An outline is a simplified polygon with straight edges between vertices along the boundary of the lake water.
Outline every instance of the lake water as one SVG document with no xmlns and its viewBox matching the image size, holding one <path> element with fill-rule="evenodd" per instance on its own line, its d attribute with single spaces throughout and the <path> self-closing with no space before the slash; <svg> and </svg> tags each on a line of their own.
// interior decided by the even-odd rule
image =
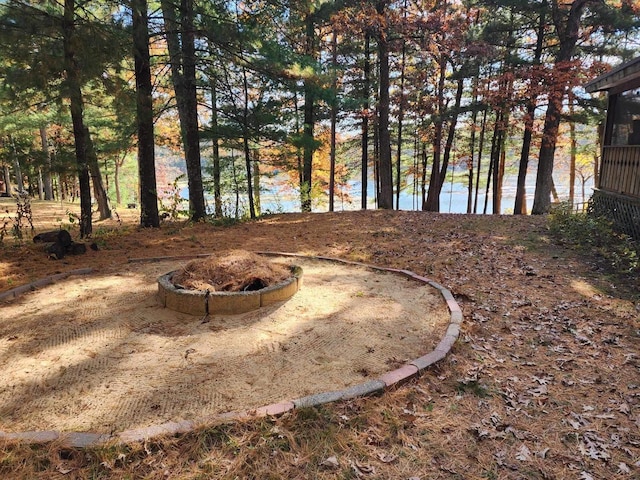
<svg viewBox="0 0 640 480">
<path fill-rule="evenodd" d="M 449 182 L 444 184 L 440 197 L 440 212 L 445 213 L 466 213 L 467 209 L 468 187 L 462 184 Z M 300 211 L 300 204 L 297 196 L 279 194 L 277 189 L 268 189 L 260 195 L 262 211 L 285 212 L 291 212 Z M 335 195 L 334 210 L 339 211 L 357 210 L 361 208 L 361 182 L 351 182 L 349 192 L 350 202 L 342 201 L 339 195 Z M 512 213 L 514 207 L 517 181 L 517 177 L 506 177 L 502 191 L 501 213 Z M 415 196 L 407 192 L 400 192 L 400 210 L 421 210 L 421 198 L 419 194 Z M 527 211 L 531 210 L 535 188 L 535 178 L 531 178 L 526 184 L 527 200 Z M 568 185 L 557 185 L 557 190 L 560 200 L 567 200 L 569 196 L 569 190 Z M 372 194 L 375 189 L 372 181 L 368 186 L 368 208 L 375 208 L 375 200 Z M 483 189 L 478 193 L 477 213 L 482 213 L 486 197 Z M 319 205 L 314 205 L 313 211 L 320 212 L 328 211 L 328 200 Z M 593 192 L 593 182 L 585 185 L 585 202 L 589 199 Z M 575 203 L 582 203 L 581 188 L 578 184 L 575 194 Z M 487 213 L 492 213 L 492 195 L 490 190 L 488 197 Z"/>
<path fill-rule="evenodd" d="M 292 193 L 290 188 L 283 189 L 276 178 L 262 183 L 263 190 L 260 196 L 262 213 L 287 213 L 300 211 L 300 202 L 297 192 Z M 467 186 L 459 183 L 446 182 L 443 187 L 440 197 L 440 212 L 445 213 L 466 213 L 468 190 Z M 361 206 L 361 183 L 353 180 L 349 185 L 348 195 L 351 201 L 343 200 L 339 194 L 335 195 L 334 211 L 360 210 Z M 501 206 L 501 213 L 508 214 L 513 212 L 515 197 L 517 176 L 505 176 L 503 187 L 503 196 Z M 408 192 L 401 192 L 400 199 L 400 210 L 421 210 L 421 195 L 415 196 Z M 535 188 L 535 178 L 531 174 L 527 179 L 526 189 L 527 195 L 527 211 L 531 210 Z M 557 182 L 556 187 L 560 201 L 567 200 L 569 193 L 568 182 Z M 372 181 L 368 186 L 368 205 L 370 209 L 375 209 L 375 200 L 372 193 L 375 189 Z M 328 212 L 328 198 L 323 202 L 317 202 L 311 209 L 315 212 Z M 485 199 L 484 188 L 478 194 L 477 213 L 483 213 Z M 585 202 L 589 199 L 593 192 L 593 182 L 589 181 L 585 186 Z M 577 184 L 575 190 L 575 203 L 582 203 L 581 185 Z M 235 197 L 227 196 L 223 199 L 228 208 L 234 209 Z M 208 210 L 213 212 L 213 195 L 205 194 Z M 487 213 L 492 213 L 492 195 L 489 191 Z M 182 198 L 188 198 L 188 190 L 186 186 L 181 189 Z M 246 208 L 247 200 L 241 195 L 240 206 Z M 232 216 L 236 212 L 225 212 Z"/>
</svg>

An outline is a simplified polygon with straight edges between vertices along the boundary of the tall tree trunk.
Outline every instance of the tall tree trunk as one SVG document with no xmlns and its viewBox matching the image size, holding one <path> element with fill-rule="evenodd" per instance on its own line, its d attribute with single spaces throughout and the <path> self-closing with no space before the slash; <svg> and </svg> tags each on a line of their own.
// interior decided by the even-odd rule
<svg viewBox="0 0 640 480">
<path fill-rule="evenodd" d="M 250 218 L 255 219 L 256 217 L 254 198 L 253 191 L 252 170 L 251 159 L 251 155 L 248 137 L 246 131 L 243 135 L 243 151 L 245 159 L 245 167 L 247 182 L 247 192 L 249 204 L 249 210 Z"/>
<path fill-rule="evenodd" d="M 107 193 L 109 190 L 109 184 L 108 165 L 108 161 L 105 157 L 104 163 L 105 175 L 104 177 L 105 181 L 105 189 Z"/>
<path fill-rule="evenodd" d="M 569 107 L 571 118 L 569 123 L 570 133 L 570 164 L 569 187 L 569 201 L 573 209 L 575 199 L 576 164 L 577 147 L 576 126 L 573 118 L 574 112 L 574 100 L 573 95 L 569 95 Z"/>
<path fill-rule="evenodd" d="M 502 138 L 501 138 L 503 130 L 502 125 L 502 116 L 504 112 L 501 108 L 494 113 L 496 114 L 491 142 L 491 150 L 489 162 L 489 169 L 487 173 L 487 181 L 485 191 L 485 200 L 483 210 L 483 214 L 487 213 L 489 197 L 489 191 L 492 191 L 492 210 L 495 214 L 496 201 L 494 196 L 498 194 L 497 187 L 494 186 L 497 181 L 501 146 L 502 142 Z"/>
<path fill-rule="evenodd" d="M 28 172 L 25 175 L 26 182 L 27 186 L 26 193 L 31 197 L 35 197 L 37 193 L 37 179 L 34 179 L 32 175 Z"/>
<path fill-rule="evenodd" d="M 312 173 L 314 146 L 314 118 L 315 114 L 314 110 L 314 95 L 311 87 L 305 87 L 305 101 L 303 111 L 303 136 L 304 142 L 302 160 L 302 182 L 300 186 L 301 200 L 301 208 L 302 212 L 311 212 L 312 202 L 311 198 L 312 188 Z"/>
<path fill-rule="evenodd" d="M 235 202 L 235 219 L 239 219 L 240 190 L 239 183 L 237 175 L 235 160 L 235 155 L 233 147 L 231 150 L 231 158 L 232 176 L 234 184 Z"/>
<path fill-rule="evenodd" d="M 393 190 L 391 148 L 389 125 L 389 116 L 390 100 L 389 96 L 390 80 L 388 32 L 386 27 L 380 26 L 378 34 L 379 70 L 378 124 L 379 156 L 379 163 L 380 195 L 378 199 L 378 207 L 384 209 L 393 209 Z M 383 19 L 386 14 L 386 0 L 379 0 L 376 6 L 378 14 Z"/>
<path fill-rule="evenodd" d="M 338 109 L 337 100 L 337 32 L 334 28 L 332 35 L 331 47 L 332 59 L 332 92 L 330 112 L 330 120 L 331 124 L 330 129 L 330 162 L 329 195 L 329 212 L 334 212 L 335 179 L 336 157 L 336 129 Z"/>
<path fill-rule="evenodd" d="M 51 175 L 51 155 L 48 143 L 46 128 L 45 126 L 40 126 L 39 131 L 41 143 L 42 150 L 45 155 L 45 166 L 43 174 L 43 178 L 44 200 L 53 200 L 52 176 Z"/>
<path fill-rule="evenodd" d="M 298 185 L 302 186 L 304 182 L 303 175 L 303 157 L 302 150 L 299 145 L 296 145 L 296 161 L 298 177 Z M 300 116 L 298 98 L 297 90 L 294 87 L 293 92 L 295 127 L 296 136 L 300 136 L 301 132 L 300 125 Z"/>
<path fill-rule="evenodd" d="M 260 167 L 259 150 L 254 148 L 253 152 L 252 166 L 253 170 L 252 174 L 253 184 L 254 208 L 256 215 L 259 216 L 261 215 L 261 208 L 260 185 Z"/>
<path fill-rule="evenodd" d="M 67 175 L 60 175 L 59 193 L 58 197 L 62 200 L 69 200 L 67 199 L 71 196 L 70 193 L 69 182 L 68 177 Z"/>
<path fill-rule="evenodd" d="M 403 134 L 404 107 L 405 85 L 406 42 L 403 38 L 402 43 L 400 66 L 400 85 L 398 111 L 398 125 L 397 140 L 396 163 L 396 209 L 400 210 L 401 177 L 401 162 Z M 403 16 L 406 19 L 407 6 L 406 7 L 406 0 L 404 1 Z"/>
<path fill-rule="evenodd" d="M 497 125 L 497 129 L 494 133 L 494 137 L 492 143 L 492 148 L 491 161 L 493 165 L 492 186 L 492 214 L 500 214 L 501 210 L 502 184 L 502 179 L 504 171 L 503 158 L 505 135 L 505 122 L 504 118 L 505 112 L 501 111 L 499 114 L 500 120 Z"/>
<path fill-rule="evenodd" d="M 245 159 L 245 163 L 247 182 L 247 190 L 249 205 L 249 210 L 250 218 L 255 219 L 256 215 L 253 192 L 251 156 L 249 141 L 249 100 L 248 83 L 246 69 L 243 68 L 243 90 L 244 95 L 243 112 L 243 121 L 242 125 L 243 137 L 243 148 Z"/>
<path fill-rule="evenodd" d="M 152 83 L 150 65 L 147 0 L 132 0 L 131 4 L 133 24 L 133 39 L 136 87 L 136 105 L 138 129 L 138 164 L 140 199 L 140 226 L 145 227 L 159 227 L 159 218 L 155 169 L 155 157 L 152 94 Z"/>
<path fill-rule="evenodd" d="M 375 191 L 375 196 L 374 201 L 375 205 L 378 205 L 378 200 L 380 196 L 380 184 L 379 169 L 380 157 L 379 146 L 380 148 L 378 123 L 379 119 L 377 107 L 376 108 L 374 114 L 373 137 L 373 155 L 374 153 L 373 163 Z M 376 92 L 375 102 L 377 106 L 378 100 L 378 96 Z"/>
<path fill-rule="evenodd" d="M 593 170 L 594 186 L 599 188 L 600 167 L 601 157 L 601 153 L 603 149 L 603 143 L 604 125 L 600 124 L 598 127 L 598 133 L 595 152 L 594 151 L 593 164 Z"/>
<path fill-rule="evenodd" d="M 13 160 L 14 171 L 16 179 L 17 189 L 19 193 L 24 193 L 24 185 L 23 176 L 22 172 L 13 137 L 9 136 L 9 139 L 11 143 L 12 148 Z"/>
<path fill-rule="evenodd" d="M 551 204 L 550 199 L 555 149 L 560 121 L 562 97 L 565 95 L 552 91 L 549 94 L 549 104 L 546 113 L 541 148 L 539 156 L 533 207 L 532 208 L 532 214 L 539 214 L 548 213 Z"/>
<path fill-rule="evenodd" d="M 127 157 L 127 153 L 125 151 L 121 156 L 114 159 L 114 186 L 116 198 L 116 205 L 119 206 L 122 204 L 122 198 L 120 186 L 120 175 L 121 169 Z"/>
<path fill-rule="evenodd" d="M 180 30 L 176 21 L 175 6 L 170 0 L 162 0 L 161 5 L 166 31 L 167 43 L 170 59 L 172 78 L 180 122 L 187 172 L 189 195 L 189 206 L 191 219 L 197 221 L 206 217 L 206 212 L 202 179 L 197 110 L 196 70 L 193 0 L 181 0 L 180 7 Z"/>
<path fill-rule="evenodd" d="M 197 221 L 206 218 L 206 211 L 202 178 L 200 150 L 199 129 L 197 109 L 198 108 L 196 82 L 195 28 L 194 23 L 194 0 L 181 0 L 182 36 L 182 46 L 183 72 L 185 84 L 185 110 L 187 114 L 186 123 L 186 141 L 185 150 L 188 178 L 190 211 L 192 220 Z"/>
<path fill-rule="evenodd" d="M 116 197 L 116 205 L 118 206 L 122 205 L 121 204 L 120 179 L 119 180 L 120 170 L 121 166 L 117 158 L 114 164 L 114 185 Z"/>
<path fill-rule="evenodd" d="M 75 49 L 77 42 L 75 30 L 75 0 L 64 0 L 64 12 L 62 25 L 63 36 L 64 65 L 66 80 L 66 94 L 69 99 L 75 145 L 75 150 L 80 190 L 80 237 L 84 238 L 90 236 L 92 232 L 91 203 L 91 196 L 89 172 L 85 128 L 83 114 L 83 99 L 80 86 L 79 66 Z"/>
<path fill-rule="evenodd" d="M 215 78 L 211 76 L 210 80 L 211 112 L 212 148 L 212 152 L 214 197 L 214 209 L 215 217 L 220 218 L 222 217 L 222 205 L 220 161 L 220 151 L 219 147 L 220 141 L 219 136 L 217 98 L 217 91 Z"/>
<path fill-rule="evenodd" d="M 488 109 L 486 106 L 484 108 L 482 121 L 481 122 L 481 126 L 479 142 L 478 151 L 477 167 L 476 176 L 476 186 L 474 198 L 474 202 L 473 213 L 476 214 L 477 213 L 479 192 L 480 186 L 480 181 L 482 164 L 482 160 L 484 147 L 484 142 L 486 134 L 486 128 Z"/>
<path fill-rule="evenodd" d="M 527 213 L 526 198 L 526 178 L 533 131 L 535 110 L 536 108 L 536 99 L 531 95 L 527 105 L 527 111 L 525 117 L 523 141 L 520 156 L 514 210 L 514 214 L 520 214 L 524 215 Z"/>
<path fill-rule="evenodd" d="M 413 131 L 413 155 L 412 196 L 412 210 L 418 210 L 418 201 L 417 203 L 418 196 L 420 164 L 419 148 L 420 146 L 419 141 L 418 130 L 416 126 Z"/>
<path fill-rule="evenodd" d="M 75 57 L 75 41 L 74 36 L 75 24 L 72 23 L 72 30 L 68 33 L 71 37 L 68 43 L 71 58 L 68 64 L 70 68 L 78 68 L 74 76 L 70 76 L 68 71 L 66 71 L 72 112 L 72 121 L 74 122 L 74 137 L 77 143 L 79 134 L 85 137 L 81 144 L 83 151 L 82 156 L 83 162 L 87 165 L 93 187 L 93 194 L 98 204 L 99 217 L 100 221 L 111 217 L 111 212 L 106 192 L 103 186 L 101 173 L 99 167 L 96 153 L 88 128 L 84 123 L 83 114 L 83 101 L 80 84 L 79 66 Z M 82 189 L 83 182 L 81 179 L 81 211 L 82 209 L 82 198 L 89 203 L 89 217 L 91 209 L 91 192 L 83 194 Z M 73 22 L 75 15 L 75 4 L 67 8 L 67 3 L 75 3 L 65 1 L 65 19 L 69 8 L 70 21 Z M 76 110 L 75 115 L 77 119 L 73 119 L 74 114 L 72 110 Z M 76 134 L 76 128 L 81 130 Z M 88 230 L 92 230 L 91 226 Z"/>
<path fill-rule="evenodd" d="M 362 146 L 361 159 L 362 172 L 361 179 L 362 188 L 361 201 L 361 206 L 362 210 L 367 210 L 368 194 L 368 165 L 369 161 L 368 157 L 369 123 L 369 112 L 370 76 L 371 72 L 370 57 L 370 37 L 368 32 L 365 32 L 364 62 L 363 71 L 363 103 L 362 130 L 361 148 Z"/>
<path fill-rule="evenodd" d="M 470 160 L 474 157 L 470 155 L 468 165 L 468 174 L 467 172 L 468 180 L 468 187 L 467 204 L 466 213 L 469 214 L 472 212 L 473 199 L 474 177 L 474 170 L 472 160 Z"/>
<path fill-rule="evenodd" d="M 533 92 L 534 88 L 530 88 L 526 111 L 523 140 L 520 157 L 514 209 L 514 214 L 527 214 L 526 195 L 526 178 L 534 124 L 535 118 L 535 112 L 537 105 L 537 95 Z M 539 65 L 542 57 L 546 24 L 546 17 L 547 1 L 543 0 L 541 6 L 533 64 Z"/>
<path fill-rule="evenodd" d="M 553 2 L 554 22 L 558 31 L 560 46 L 556 56 L 552 74 L 552 83 L 549 87 L 549 96 L 542 137 L 542 142 L 539 155 L 534 201 L 532 210 L 532 214 L 541 214 L 548 213 L 552 202 L 550 198 L 555 151 L 561 117 L 563 101 L 570 77 L 571 62 L 578 39 L 581 17 L 587 5 L 595 0 L 573 0 L 565 23 L 561 17 L 564 12 L 558 7 L 558 2 Z"/>
<path fill-rule="evenodd" d="M 490 167 L 487 179 L 487 185 L 484 210 L 483 213 L 487 214 L 488 198 L 488 194 L 490 186 L 492 187 L 492 210 L 494 214 L 496 208 L 497 182 L 499 161 L 502 142 L 502 132 L 503 130 L 501 126 L 503 110 L 497 110 L 491 145 L 490 161 Z"/>
<path fill-rule="evenodd" d="M 302 182 L 300 186 L 301 200 L 301 210 L 304 212 L 311 212 L 312 202 L 311 196 L 312 190 L 312 174 L 313 156 L 315 149 L 314 127 L 315 123 L 315 79 L 307 77 L 304 81 L 303 142 L 303 157 Z M 305 18 L 306 36 L 305 53 L 311 63 L 316 61 L 316 47 L 315 28 L 313 15 L 310 11 Z"/>
<path fill-rule="evenodd" d="M 54 179 L 54 191 L 56 192 L 55 197 L 55 198 L 59 200 L 63 198 L 63 191 L 61 185 L 62 181 L 62 177 L 58 173 Z"/>
<path fill-rule="evenodd" d="M 104 187 L 98 161 L 90 134 L 88 129 L 85 125 L 85 131 L 87 150 L 87 157 L 93 190 L 93 193 L 98 205 L 99 220 L 103 220 L 111 218 L 111 211 L 106 191 Z"/>
<path fill-rule="evenodd" d="M 446 70 L 446 56 L 442 54 L 439 60 L 439 70 L 438 91 L 437 95 L 438 99 L 438 111 L 434 123 L 433 161 L 426 203 L 423 206 L 423 210 L 435 212 L 440 212 L 440 190 L 444 180 L 440 178 L 441 174 L 441 166 L 442 144 L 444 125 L 444 114 L 445 104 L 444 93 Z"/>
<path fill-rule="evenodd" d="M 453 113 L 449 121 L 448 130 L 439 178 L 438 195 L 439 196 L 445 181 L 454 141 L 460 106 L 463 92 L 464 78 L 460 77 L 458 80 Z"/>
<path fill-rule="evenodd" d="M 9 166 L 5 164 L 3 167 L 4 188 L 5 192 L 4 193 L 8 196 L 12 195 L 11 194 L 11 182 Z"/>
<path fill-rule="evenodd" d="M 38 196 L 39 200 L 43 200 L 44 196 L 44 184 L 42 171 L 42 167 L 38 167 L 37 176 L 38 192 Z"/>
<path fill-rule="evenodd" d="M 427 158 L 426 144 L 427 143 L 423 142 L 421 152 L 421 209 L 424 210 L 427 196 Z"/>
<path fill-rule="evenodd" d="M 513 88 L 513 76 L 506 76 L 505 74 L 511 73 L 510 58 L 515 47 L 515 41 L 513 27 L 513 12 L 510 13 L 511 19 L 508 38 L 504 57 L 502 70 L 503 74 L 500 84 L 500 89 L 503 93 L 503 99 L 500 104 L 496 113 L 496 128 L 492 142 L 491 161 L 493 165 L 492 192 L 492 214 L 501 214 L 502 192 L 502 187 L 504 175 L 506 152 L 505 154 L 507 130 L 509 122 L 511 107 L 510 106 Z"/>
<path fill-rule="evenodd" d="M 496 183 L 497 186 L 496 191 L 493 214 L 501 214 L 502 199 L 503 193 L 503 183 L 505 171 L 506 155 L 506 132 L 502 132 L 500 158 L 498 166 L 498 173 Z"/>
<path fill-rule="evenodd" d="M 468 214 L 472 213 L 473 205 L 474 172 L 474 165 L 476 141 L 476 135 L 478 111 L 475 105 L 478 100 L 478 73 L 477 71 L 473 81 L 472 106 L 474 106 L 472 114 L 470 140 L 469 144 L 470 150 L 468 170 L 468 187 L 467 210 Z"/>
</svg>

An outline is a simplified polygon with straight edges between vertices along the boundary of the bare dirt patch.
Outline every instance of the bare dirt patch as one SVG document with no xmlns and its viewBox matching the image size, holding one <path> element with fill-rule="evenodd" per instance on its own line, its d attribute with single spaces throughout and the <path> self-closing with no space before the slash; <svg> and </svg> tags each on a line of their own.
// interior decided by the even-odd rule
<svg viewBox="0 0 640 480">
<path fill-rule="evenodd" d="M 432 350 L 446 329 L 450 313 L 438 291 L 427 285 L 390 273 L 325 261 L 294 258 L 305 271 L 304 286 L 291 300 L 242 315 L 198 317 L 177 313 L 161 307 L 155 295 L 157 276 L 181 266 L 176 262 L 130 264 L 117 274 L 73 277 L 0 306 L 0 366 L 5 380 L 0 388 L 0 431 L 36 430 L 95 431 L 108 433 L 175 420 L 202 420 L 219 413 L 242 410 L 362 383 Z M 291 259 L 277 257 L 278 264 L 291 263 Z"/>
</svg>

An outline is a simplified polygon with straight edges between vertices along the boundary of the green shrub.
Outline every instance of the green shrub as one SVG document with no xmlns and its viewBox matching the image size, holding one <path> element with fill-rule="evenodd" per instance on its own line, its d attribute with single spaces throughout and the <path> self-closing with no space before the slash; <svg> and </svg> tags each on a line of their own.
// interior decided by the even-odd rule
<svg viewBox="0 0 640 480">
<path fill-rule="evenodd" d="M 573 246 L 585 253 L 590 253 L 601 258 L 613 273 L 636 274 L 640 273 L 640 243 L 629 236 L 614 230 L 613 223 L 609 219 L 585 213 L 572 213 L 569 209 L 557 208 L 552 211 L 549 224 L 550 232 L 561 244 Z"/>
</svg>

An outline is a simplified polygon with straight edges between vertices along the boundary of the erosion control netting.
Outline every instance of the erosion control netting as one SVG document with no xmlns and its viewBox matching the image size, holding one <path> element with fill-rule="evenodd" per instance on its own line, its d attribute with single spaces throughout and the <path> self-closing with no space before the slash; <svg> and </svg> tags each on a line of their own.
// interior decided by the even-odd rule
<svg viewBox="0 0 640 480">
<path fill-rule="evenodd" d="M 201 259 L 194 260 L 188 263 L 174 274 L 172 281 L 174 285 L 189 289 L 207 291 L 221 291 L 234 292 L 258 290 L 279 283 L 292 275 L 289 267 L 271 262 L 267 259 L 251 252 L 240 250 L 230 250 L 217 255 Z"/>
</svg>

